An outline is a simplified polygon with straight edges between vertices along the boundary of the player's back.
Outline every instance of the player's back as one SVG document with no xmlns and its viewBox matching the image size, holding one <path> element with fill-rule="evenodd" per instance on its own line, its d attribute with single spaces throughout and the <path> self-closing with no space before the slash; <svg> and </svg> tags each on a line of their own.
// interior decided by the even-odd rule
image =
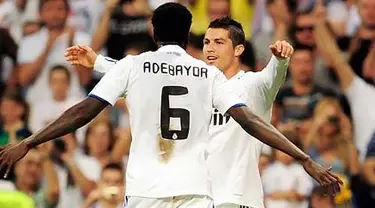
<svg viewBox="0 0 375 208">
<path fill-rule="evenodd" d="M 216 68 L 210 67 L 203 62 L 195 59 L 190 56 L 179 46 L 168 45 L 160 48 L 157 52 L 147 52 L 137 56 L 129 57 L 133 59 L 126 96 L 133 140 L 131 146 L 127 172 L 127 195 L 131 196 L 154 197 L 158 198 L 162 197 L 193 194 L 198 195 L 209 195 L 210 186 L 208 182 L 206 163 L 204 154 L 208 139 L 208 130 L 213 102 L 213 88 L 215 76 L 220 73 Z"/>
</svg>

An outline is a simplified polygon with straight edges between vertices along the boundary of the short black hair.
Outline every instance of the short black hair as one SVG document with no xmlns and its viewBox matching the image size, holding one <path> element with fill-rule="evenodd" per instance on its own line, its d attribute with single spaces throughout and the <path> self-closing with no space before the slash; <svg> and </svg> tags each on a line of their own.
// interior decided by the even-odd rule
<svg viewBox="0 0 375 208">
<path fill-rule="evenodd" d="M 110 163 L 105 166 L 104 167 L 102 171 L 102 172 L 109 169 L 117 170 L 121 172 L 123 172 L 123 169 L 121 165 L 117 163 Z"/>
<path fill-rule="evenodd" d="M 178 3 L 174 3 L 170 2 L 171 3 L 166 3 L 158 7 L 154 12 L 152 18 L 152 23 L 154 30 L 154 40 L 157 42 L 176 43 L 186 45 L 188 42 L 188 38 L 190 29 L 192 22 L 192 15 L 188 9 L 184 6 Z"/>
<path fill-rule="evenodd" d="M 203 50 L 203 46 L 204 46 L 203 42 L 204 38 L 204 34 L 196 35 L 198 34 L 190 33 L 189 38 L 189 44 L 195 48 L 198 49 Z"/>
<path fill-rule="evenodd" d="M 64 72 L 65 73 L 67 77 L 69 82 L 70 82 L 71 74 L 67 67 L 63 65 L 56 65 L 52 67 L 49 74 L 50 75 L 50 79 L 52 74 L 52 73 L 58 71 Z"/>
<path fill-rule="evenodd" d="M 39 5 L 39 11 L 42 11 L 42 9 L 45 3 L 52 1 L 57 1 L 55 0 L 40 0 Z M 65 8 L 68 12 L 70 10 L 70 6 L 68 0 L 62 0 L 65 6 Z"/>
<path fill-rule="evenodd" d="M 245 45 L 245 34 L 242 25 L 238 22 L 234 20 L 228 16 L 224 17 L 216 19 L 209 24 L 208 28 L 219 28 L 224 29 L 229 31 L 229 38 L 232 40 L 233 46 L 241 45 L 239 44 Z"/>
</svg>

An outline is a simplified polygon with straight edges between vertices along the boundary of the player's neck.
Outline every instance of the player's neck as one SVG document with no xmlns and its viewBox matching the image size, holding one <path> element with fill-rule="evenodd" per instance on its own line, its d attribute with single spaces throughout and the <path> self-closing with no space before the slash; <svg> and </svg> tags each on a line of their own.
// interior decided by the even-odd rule
<svg viewBox="0 0 375 208">
<path fill-rule="evenodd" d="M 240 64 L 239 62 L 234 61 L 229 67 L 224 70 L 223 71 L 223 72 L 227 79 L 231 79 L 234 76 L 239 72 L 241 71 Z"/>
<path fill-rule="evenodd" d="M 313 82 L 307 84 L 305 83 L 300 83 L 295 81 L 292 83 L 292 87 L 295 94 L 299 95 L 303 95 L 308 94 L 312 91 L 314 87 L 314 83 L 311 83 Z"/>
<path fill-rule="evenodd" d="M 173 42 L 159 42 L 157 43 L 159 47 L 159 48 L 165 46 L 172 45 L 179 46 L 184 49 L 186 49 L 186 45 L 185 43 Z"/>
</svg>

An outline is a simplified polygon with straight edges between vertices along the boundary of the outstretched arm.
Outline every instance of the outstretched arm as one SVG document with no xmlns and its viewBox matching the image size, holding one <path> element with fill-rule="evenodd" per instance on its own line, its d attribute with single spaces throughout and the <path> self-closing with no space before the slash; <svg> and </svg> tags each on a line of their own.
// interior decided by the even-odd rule
<svg viewBox="0 0 375 208">
<path fill-rule="evenodd" d="M 306 162 L 306 161 L 310 160 L 310 157 L 297 147 L 283 135 L 270 124 L 266 122 L 258 116 L 251 111 L 248 107 L 242 106 L 244 107 L 231 108 L 228 112 L 241 126 L 246 132 L 268 145 L 284 152 L 296 159 L 298 161 L 302 163 Z"/>
<path fill-rule="evenodd" d="M 228 112 L 242 127 L 246 132 L 272 147 L 273 147 L 286 153 L 294 158 L 303 165 L 306 172 L 323 186 L 327 186 L 329 194 L 336 194 L 340 192 L 340 188 L 339 184 L 344 184 L 341 180 L 330 172 L 331 168 L 325 168 L 318 164 L 313 161 L 310 157 L 297 147 L 278 131 L 274 127 L 263 120 L 258 116 L 251 111 L 248 107 L 244 106 L 240 107 L 233 107 L 228 110 Z"/>
<path fill-rule="evenodd" d="M 260 72 L 254 74 L 258 77 L 256 78 L 261 84 L 261 90 L 259 90 L 263 93 L 264 99 L 264 103 L 265 109 L 269 110 L 272 106 L 273 103 L 280 88 L 284 83 L 286 77 L 288 66 L 289 60 L 292 55 L 294 50 L 292 46 L 288 42 L 284 41 L 277 41 L 273 44 L 269 46 L 273 56 L 265 68 Z M 248 83 L 249 89 L 253 87 L 251 82 Z"/>
<path fill-rule="evenodd" d="M 38 145 L 53 139 L 60 137 L 69 133 L 88 123 L 90 121 L 110 103 L 103 101 L 99 99 L 89 97 L 81 102 L 72 107 L 66 111 L 57 119 L 39 131 L 35 134 L 31 136 L 19 143 L 0 147 L 0 172 L 4 170 L 6 178 L 11 169 L 12 165 L 18 161 L 25 156 L 30 149 Z"/>
<path fill-rule="evenodd" d="M 48 141 L 62 136 L 74 131 L 79 128 L 83 126 L 89 122 L 105 108 L 108 104 L 108 103 L 95 98 L 89 97 L 72 107 L 66 111 L 58 118 L 54 121 L 36 133 L 25 140 L 24 141 L 28 148 L 32 148 L 40 144 Z"/>
</svg>

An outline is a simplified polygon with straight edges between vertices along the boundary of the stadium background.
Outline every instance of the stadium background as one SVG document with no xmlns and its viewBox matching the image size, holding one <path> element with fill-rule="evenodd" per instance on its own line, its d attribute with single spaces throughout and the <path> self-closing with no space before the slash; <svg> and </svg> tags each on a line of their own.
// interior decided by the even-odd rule
<svg viewBox="0 0 375 208">
<path fill-rule="evenodd" d="M 277 205 L 270 203 L 268 207 L 352 207 L 369 208 L 375 205 L 375 0 L 324 0 L 322 5 L 316 6 L 316 0 L 176 0 L 188 7 L 193 15 L 192 31 L 187 50 L 192 56 L 202 59 L 203 36 L 210 20 L 227 15 L 242 23 L 247 37 L 246 50 L 241 59 L 243 69 L 249 71 L 260 71 L 267 63 L 271 55 L 267 46 L 276 40 L 288 40 L 295 48 L 295 54 L 291 59 L 287 82 L 280 91 L 274 105 L 272 123 L 282 132 L 297 143 L 316 160 L 333 168 L 346 182 L 342 192 L 334 199 L 323 194 L 321 189 L 314 187 L 315 183 L 292 173 L 292 169 L 285 168 L 295 161 L 276 156 L 273 151 L 265 151 L 260 158 L 260 169 L 264 182 L 264 188 L 269 197 L 264 200 L 282 202 Z M 157 48 L 150 37 L 150 16 L 155 8 L 167 0 L 0 0 L 0 91 L 1 95 L 0 110 L 0 146 L 22 140 L 56 117 L 70 106 L 82 99 L 103 75 L 83 69 L 73 69 L 64 59 L 64 50 L 69 46 L 77 44 L 90 45 L 94 50 L 118 60 L 128 54 L 136 54 Z M 126 107 L 124 101 L 119 101 L 115 107 L 106 109 L 91 123 L 73 134 L 67 135 L 63 139 L 48 143 L 33 151 L 15 166 L 9 178 L 0 182 L 0 207 L 32 207 L 32 201 L 37 208 L 51 207 L 116 207 L 120 207 L 124 190 L 107 188 L 111 186 L 124 186 L 123 173 L 114 163 L 120 164 L 121 168 L 125 167 L 131 139 Z M 58 32 L 46 30 L 46 27 L 59 25 L 64 28 Z M 317 26 L 328 28 L 330 38 L 325 38 L 324 30 L 317 30 Z M 296 193 L 308 196 L 305 202 L 294 197 Z"/>
</svg>

